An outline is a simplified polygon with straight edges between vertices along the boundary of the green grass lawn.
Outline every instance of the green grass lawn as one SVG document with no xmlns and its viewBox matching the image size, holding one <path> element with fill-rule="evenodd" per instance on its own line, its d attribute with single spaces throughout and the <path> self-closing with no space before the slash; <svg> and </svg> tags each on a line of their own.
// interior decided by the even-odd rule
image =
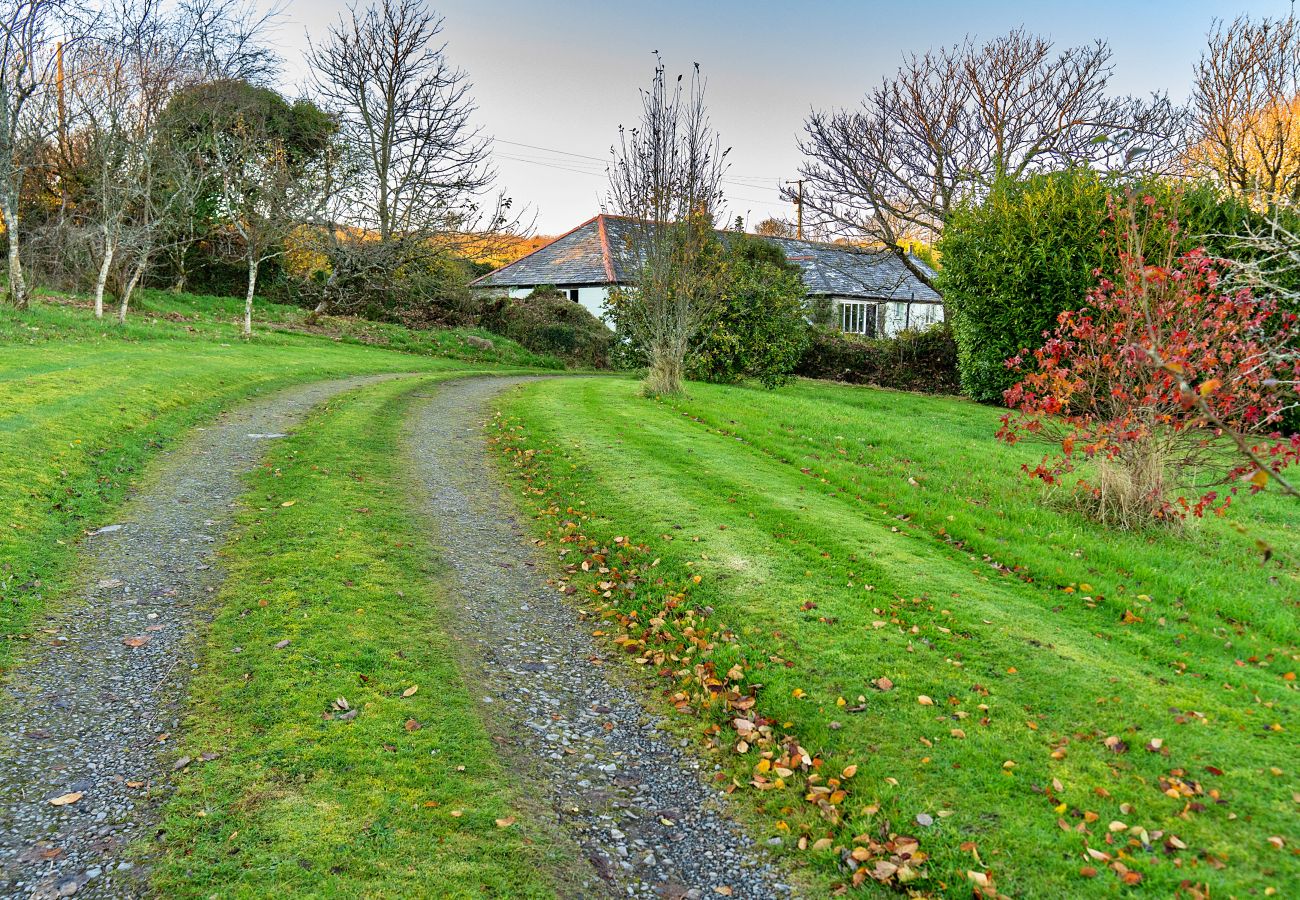
<svg viewBox="0 0 1300 900">
<path fill-rule="evenodd" d="M 41 300 L 27 313 L 0 306 L 0 636 L 0 669 L 11 661 L 14 647 L 45 598 L 61 590 L 80 534 L 105 524 L 150 455 L 178 438 L 188 427 L 253 394 L 304 381 L 386 371 L 445 372 L 489 368 L 552 368 L 559 363 L 496 337 L 492 351 L 471 346 L 460 331 L 419 332 L 333 320 L 335 330 L 373 332 L 407 353 L 369 346 L 359 338 L 341 339 L 261 329 L 247 342 L 238 338 L 234 300 L 148 292 L 125 328 L 114 321 L 96 321 L 83 305 Z M 262 304 L 258 314 L 279 320 L 302 316 L 299 310 Z"/>
<path fill-rule="evenodd" d="M 233 539 L 223 552 L 227 572 L 199 670 L 190 686 L 191 704 L 177 753 L 193 758 L 165 809 L 163 855 L 154 868 L 154 889 L 165 897 L 527 897 L 555 895 L 554 873 L 566 871 L 566 859 L 511 790 L 472 700 L 460 681 L 449 640 L 437 624 L 442 615 L 429 546 L 406 501 L 408 477 L 394 448 L 410 393 L 432 382 L 385 382 L 335 399 L 291 438 L 275 444 L 266 462 L 252 477 Z"/>
<path fill-rule="evenodd" d="M 1179 532 L 1108 533 L 1047 499 L 1018 469 L 1036 450 L 995 442 L 997 411 L 962 401 L 808 382 L 774 392 L 692 384 L 688 400 L 643 401 L 630 380 L 584 379 L 533 383 L 503 399 L 498 439 L 537 516 L 538 535 L 563 553 L 570 583 L 606 609 L 607 631 L 653 672 L 705 750 L 714 753 L 757 823 L 819 887 L 850 882 L 840 852 L 863 846 L 864 871 L 901 864 L 899 836 L 916 838 L 924 857 L 911 888 L 966 897 L 983 878 L 996 891 L 1019 897 L 1140 895 L 1242 897 L 1300 893 L 1296 692 L 1300 506 L 1268 494 L 1241 500 L 1228 520 L 1195 521 Z M 776 777 L 793 757 L 785 734 L 807 751 L 810 772 Z M 746 741 L 734 718 L 745 717 L 771 730 L 771 737 Z M 1257 541 L 1275 549 L 1266 562 Z"/>
</svg>

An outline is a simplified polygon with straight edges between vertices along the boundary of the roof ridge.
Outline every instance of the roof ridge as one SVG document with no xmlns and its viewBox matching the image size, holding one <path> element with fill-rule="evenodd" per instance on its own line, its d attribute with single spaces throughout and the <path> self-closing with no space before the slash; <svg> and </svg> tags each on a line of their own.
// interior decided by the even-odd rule
<svg viewBox="0 0 1300 900">
<path fill-rule="evenodd" d="M 616 283 L 615 272 L 611 252 L 608 243 L 608 236 L 605 221 L 607 216 L 603 213 L 597 215 L 598 236 L 602 255 L 602 259 L 607 277 L 611 284 Z"/>
</svg>

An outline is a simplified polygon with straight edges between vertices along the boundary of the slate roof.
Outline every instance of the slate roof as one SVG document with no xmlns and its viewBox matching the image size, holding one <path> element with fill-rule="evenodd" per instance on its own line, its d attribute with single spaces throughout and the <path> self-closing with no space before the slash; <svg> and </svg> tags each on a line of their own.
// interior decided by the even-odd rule
<svg viewBox="0 0 1300 900">
<path fill-rule="evenodd" d="M 638 229 L 636 221 L 618 216 L 598 215 L 539 249 L 472 282 L 473 288 L 526 287 L 547 284 L 565 287 L 626 283 L 620 260 L 635 240 Z M 942 302 L 940 295 L 913 275 L 892 252 L 784 238 L 763 237 L 781 247 L 790 262 L 800 266 L 808 294 L 867 298 Z M 916 259 L 917 264 L 928 273 L 928 267 Z M 729 232 L 718 232 L 725 239 Z"/>
</svg>

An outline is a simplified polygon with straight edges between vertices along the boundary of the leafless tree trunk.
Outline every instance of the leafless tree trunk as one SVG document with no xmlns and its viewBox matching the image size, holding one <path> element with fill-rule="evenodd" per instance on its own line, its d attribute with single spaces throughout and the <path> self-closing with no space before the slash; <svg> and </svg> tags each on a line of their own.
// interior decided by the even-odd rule
<svg viewBox="0 0 1300 900">
<path fill-rule="evenodd" d="M 1208 36 L 1208 46 L 1197 65 L 1192 104 L 1196 138 L 1189 155 L 1194 169 L 1209 174 L 1241 197 L 1300 202 L 1300 25 L 1293 16 L 1278 20 L 1265 18 L 1257 22 L 1244 15 L 1227 25 L 1218 21 Z"/>
<path fill-rule="evenodd" d="M 66 38 L 75 41 L 77 29 L 70 19 L 62 22 L 65 5 L 59 0 L 9 0 L 0 6 L 0 213 L 4 219 L 8 249 L 8 297 L 16 307 L 25 308 L 29 302 L 29 287 L 24 274 L 21 253 L 23 235 L 19 210 L 23 183 L 28 170 L 37 163 L 42 147 L 57 128 L 58 117 L 53 112 L 57 87 L 54 75 L 58 49 L 54 33 L 61 24 Z"/>
<path fill-rule="evenodd" d="M 805 215 L 830 234 L 869 240 L 893 249 L 918 279 L 929 284 L 932 275 L 902 248 L 910 240 L 934 240 L 956 204 L 980 198 L 998 178 L 1018 178 L 1041 170 L 1072 165 L 1092 165 L 1126 170 L 1163 171 L 1176 164 L 1182 152 L 1183 113 L 1161 95 L 1146 101 L 1105 94 L 1112 72 L 1111 53 L 1105 42 L 1057 51 L 1051 42 L 1018 30 L 981 45 L 966 43 L 906 57 L 898 72 L 868 93 L 858 109 L 813 113 L 807 121 L 801 148 L 808 160 L 802 167 Z"/>
<path fill-rule="evenodd" d="M 648 353 L 649 370 L 644 390 L 653 395 L 681 393 L 686 359 L 693 344 L 712 321 L 720 298 L 717 259 L 710 258 L 710 248 L 718 245 L 713 222 L 721 201 L 721 181 L 725 173 L 727 154 L 710 122 L 704 100 L 705 84 L 696 65 L 687 89 L 680 76 L 670 84 L 662 61 L 657 58 L 651 89 L 642 92 L 641 121 L 635 129 L 620 129 L 620 141 L 611 154 L 609 204 L 617 212 L 632 219 L 631 232 L 623 245 L 610 247 L 619 256 L 620 270 L 631 273 L 633 286 L 615 298 L 617 324 Z"/>
</svg>

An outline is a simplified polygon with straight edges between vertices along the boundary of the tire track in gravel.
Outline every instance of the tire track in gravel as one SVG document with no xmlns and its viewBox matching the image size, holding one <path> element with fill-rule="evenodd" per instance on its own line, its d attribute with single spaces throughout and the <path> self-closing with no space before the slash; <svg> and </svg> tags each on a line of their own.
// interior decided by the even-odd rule
<svg viewBox="0 0 1300 900">
<path fill-rule="evenodd" d="M 584 888 L 591 896 L 663 898 L 712 898 L 719 887 L 745 898 L 785 897 L 793 893 L 782 873 L 727 814 L 725 795 L 705 784 L 702 767 L 661 725 L 664 720 L 646 711 L 637 689 L 591 658 L 604 656 L 575 609 L 546 579 L 546 564 L 531 544 L 486 455 L 483 425 L 490 415 L 489 402 L 500 390 L 528 379 L 479 378 L 442 383 L 415 408 L 407 436 L 414 481 L 426 491 L 424 500 L 440 553 L 451 569 L 448 630 L 461 646 L 465 679 L 516 770 L 546 795 L 563 831 L 579 846 L 591 867 Z"/>
<path fill-rule="evenodd" d="M 123 849 L 149 833 L 166 792 L 167 735 L 178 728 L 183 691 L 194 663 L 197 631 L 210 617 L 209 598 L 221 579 L 213 558 L 245 487 L 241 475 L 259 462 L 266 439 L 283 436 L 319 404 L 344 391 L 397 375 L 377 375 L 325 381 L 268 394 L 227 412 L 156 462 L 144 487 L 126 505 L 118 522 L 90 535 L 81 551 L 82 588 L 33 625 L 34 646 L 0 691 L 0 896 L 41 900 L 56 897 L 134 897 L 146 892 L 145 868 L 124 857 Z M 71 795 L 80 797 L 60 806 L 50 801 Z"/>
</svg>

